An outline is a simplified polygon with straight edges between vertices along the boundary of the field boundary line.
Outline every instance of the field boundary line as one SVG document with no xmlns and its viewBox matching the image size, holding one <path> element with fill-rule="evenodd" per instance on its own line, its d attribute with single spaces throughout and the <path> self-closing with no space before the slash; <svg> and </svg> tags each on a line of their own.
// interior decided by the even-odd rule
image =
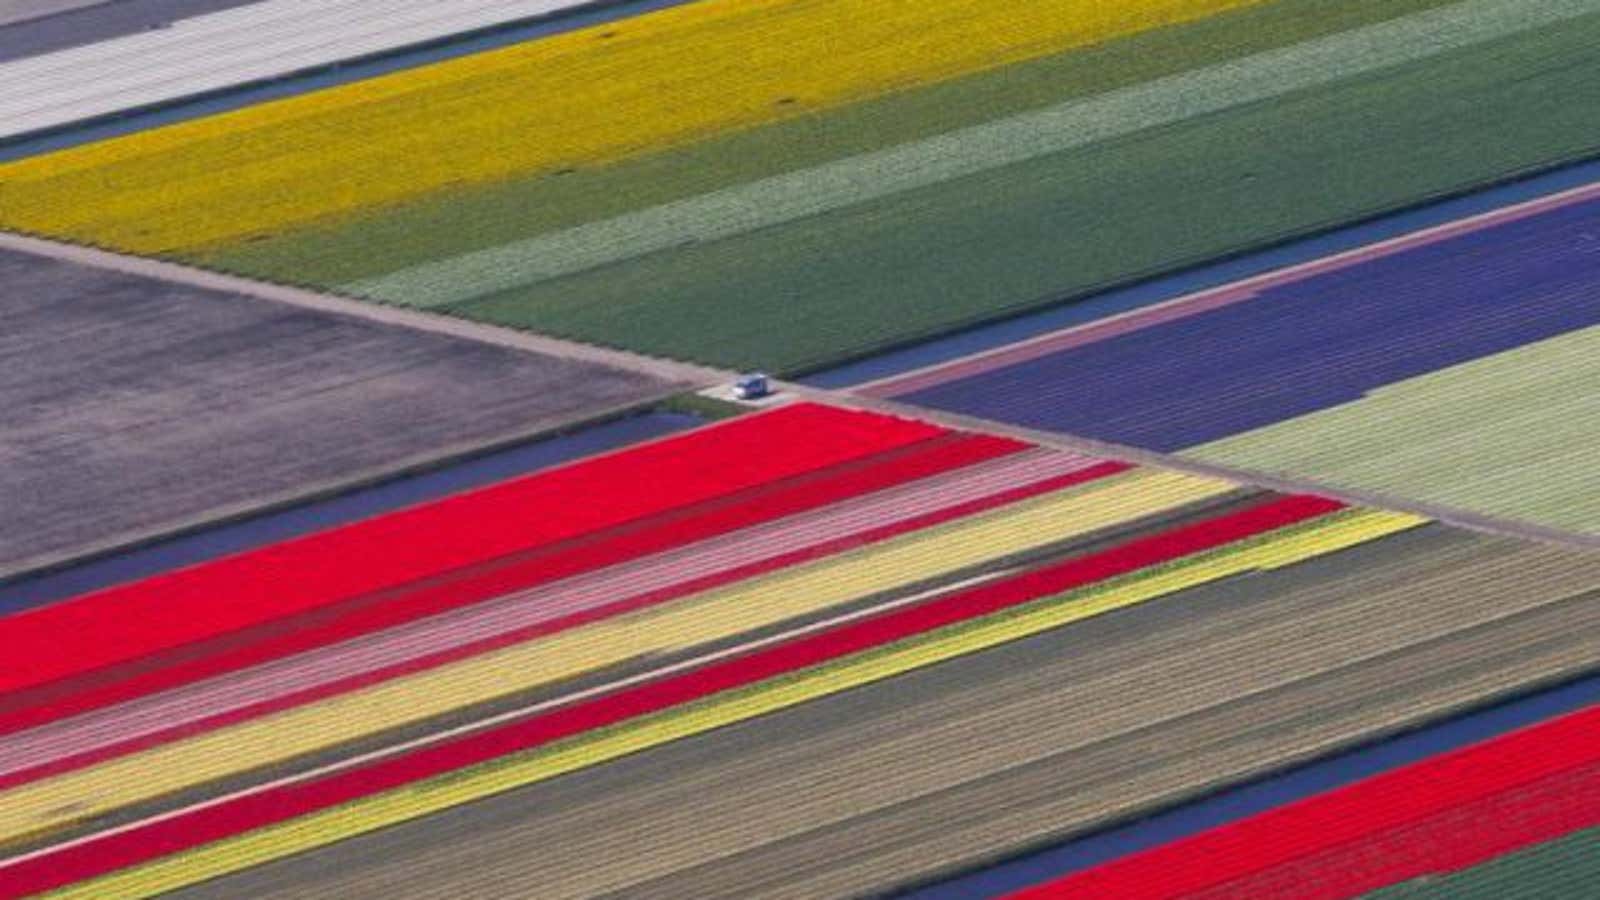
<svg viewBox="0 0 1600 900">
<path fill-rule="evenodd" d="M 234 293 L 297 307 L 573 361 L 603 365 L 665 380 L 686 388 L 700 387 L 734 378 L 736 373 L 703 365 L 661 358 L 408 308 L 403 308 L 289 285 L 267 282 L 161 259 L 138 256 L 9 231 L 0 231 L 0 248 L 137 276 L 152 278 L 203 289 Z"/>
<path fill-rule="evenodd" d="M 1292 475 L 1281 475 L 1225 465 L 1084 437 L 1018 426 L 958 413 L 912 405 L 892 399 L 853 393 L 849 390 L 825 390 L 797 384 L 784 384 L 782 389 L 838 406 L 920 420 L 956 430 L 1014 438 L 1039 446 L 1237 482 L 1241 484 L 1279 492 L 1318 495 L 1359 506 L 1420 515 L 1441 523 L 1481 533 L 1600 551 L 1600 536 L 1570 531 L 1372 491 L 1350 488 Z"/>
</svg>

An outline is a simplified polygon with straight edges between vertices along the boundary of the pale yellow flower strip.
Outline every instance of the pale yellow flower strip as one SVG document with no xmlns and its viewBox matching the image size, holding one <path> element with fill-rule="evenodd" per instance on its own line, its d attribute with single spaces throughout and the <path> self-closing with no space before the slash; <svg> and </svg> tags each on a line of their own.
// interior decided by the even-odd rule
<svg viewBox="0 0 1600 900">
<path fill-rule="evenodd" d="M 1231 483 L 1162 471 L 1137 471 L 1100 482 L 1093 482 L 990 513 L 676 601 L 657 608 L 594 623 L 289 710 L 233 725 L 0 793 L 0 841 L 16 842 L 136 803 L 329 748 L 373 734 L 636 659 L 682 651 L 825 610 L 867 596 L 1218 495 L 1236 488 Z"/>
<path fill-rule="evenodd" d="M 638 752 L 658 745 L 833 694 L 1229 576 L 1282 567 L 1422 525 L 1428 520 L 1405 514 L 1364 511 L 1332 518 L 1320 527 L 1288 530 L 1284 535 L 1153 571 L 1147 576 L 1079 590 L 1014 613 L 1004 613 L 778 679 L 525 754 L 426 781 L 212 844 L 188 853 L 136 867 L 60 891 L 51 896 L 78 898 L 146 897 L 203 881 Z"/>
<path fill-rule="evenodd" d="M 168 252 L 229 243 L 454 187 L 573 167 L 585 167 L 1087 45 L 1260 2 L 1254 0 L 1041 0 L 1025 3 L 960 0 L 703 0 L 692 4 L 0 166 L 0 225 L 138 252 Z"/>
</svg>

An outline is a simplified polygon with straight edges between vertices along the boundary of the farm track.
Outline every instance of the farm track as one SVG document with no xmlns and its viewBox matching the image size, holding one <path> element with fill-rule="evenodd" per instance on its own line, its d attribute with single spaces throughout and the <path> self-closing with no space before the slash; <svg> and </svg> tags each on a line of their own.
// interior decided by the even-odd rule
<svg viewBox="0 0 1600 900">
<path fill-rule="evenodd" d="M 304 308 L 565 359 L 598 363 L 684 385 L 704 385 L 726 381 L 734 375 L 730 371 L 550 337 L 528 331 L 361 301 L 324 292 L 227 274 L 172 261 L 134 255 L 0 230 L 0 248 L 138 276 L 161 279 L 198 288 L 236 293 Z"/>
<path fill-rule="evenodd" d="M 379 305 L 315 290 L 285 286 L 185 265 L 0 231 L 0 248 L 42 254 L 67 261 L 208 288 L 222 289 L 310 308 L 561 357 L 591 361 L 693 385 L 705 386 L 731 381 L 733 372 L 542 335 L 512 327 L 480 323 L 427 311 Z M 1440 504 L 1421 503 L 1393 494 L 1334 486 L 1318 479 L 1292 477 L 1036 429 L 865 395 L 849 389 L 829 390 L 793 383 L 781 385 L 784 391 L 836 405 L 937 422 L 965 431 L 1005 435 L 1043 446 L 1222 478 L 1275 491 L 1312 493 L 1346 500 L 1354 504 L 1412 512 L 1472 530 L 1600 549 L 1600 535 L 1587 535 L 1473 512 Z"/>
</svg>

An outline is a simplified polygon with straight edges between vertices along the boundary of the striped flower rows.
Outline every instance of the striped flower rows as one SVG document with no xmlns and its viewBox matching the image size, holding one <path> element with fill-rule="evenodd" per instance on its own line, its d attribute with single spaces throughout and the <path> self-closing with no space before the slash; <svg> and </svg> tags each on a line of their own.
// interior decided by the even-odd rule
<svg viewBox="0 0 1600 900">
<path fill-rule="evenodd" d="M 1215 480 L 1149 470 L 862 413 L 799 404 L 1 619 L 0 636 L 38 654 L 8 670 L 0 778 L 0 891 L 12 897 L 82 882 L 85 896 L 155 893 L 334 841 L 1241 573 L 1279 567 L 1417 527 L 1415 517 L 1353 510 L 1320 498 L 1266 495 Z"/>
<path fill-rule="evenodd" d="M 1001 6 L 974 0 L 756 2 L 703 0 L 0 165 L 0 226 L 194 263 L 659 355 L 791 373 L 818 368 L 892 346 L 1365 217 L 1593 153 L 1594 80 L 1600 0 L 1394 0 L 1330 5 L 1320 0 L 1046 0 Z"/>
<path fill-rule="evenodd" d="M 866 386 L 865 393 L 1198 460 L 1146 466 L 804 401 L 0 617 L 0 896 L 139 897 L 208 884 L 220 895 L 343 893 L 337 885 L 472 894 L 481 868 L 504 896 L 756 896 L 769 888 L 826 897 L 936 882 L 1034 846 L 1066 846 L 1179 804 L 1593 669 L 1600 558 L 1571 546 L 1596 527 L 1592 429 L 1600 188 L 1592 185 L 1154 306 L 1164 285 L 1063 314 L 1081 326 Z M 798 374 L 1594 154 L 1600 0 L 1055 0 L 1003 5 L 974 0 L 698 0 L 494 49 L 0 164 L 0 226 L 661 356 Z M 1336 898 L 1471 866 L 1598 824 L 1600 713 L 1590 709 L 1247 817 L 1213 819 L 1164 844 L 1037 885 L 1024 896 Z M 1395 512 L 1199 474 L 1217 465 L 1313 476 L 1463 514 L 1482 534 Z M 125 46 L 174 49 L 170 36 L 142 35 Z M 18 71 L 61 71 L 46 57 Z"/>
<path fill-rule="evenodd" d="M 1309 477 L 1324 483 L 1577 532 L 1600 532 L 1600 501 L 1591 452 L 1600 399 L 1583 387 L 1600 371 L 1599 259 L 1586 247 L 1600 220 L 1600 185 L 1591 184 L 1058 332 L 977 356 L 865 385 L 862 392 L 1022 425 L 1169 452 L 1245 469 Z"/>
<path fill-rule="evenodd" d="M 794 4 L 706 1 L 538 40 L 3 167 L 10 223 L 146 252 L 229 243 L 334 216 L 345 216 L 458 187 L 569 167 L 588 167 L 796 115 L 784 92 L 805 96 L 805 108 L 828 108 L 881 95 L 906 84 L 933 82 L 1261 0 L 1142 0 L 1110 6 L 1084 0 L 1050 0 L 1001 13 L 980 0 L 942 0 L 931 4 L 896 2 L 865 17 L 847 0 Z M 210 146 L 235 164 L 230 189 L 219 193 L 210 166 L 192 155 L 198 146 Z M 105 193 L 101 174 L 80 180 L 91 172 L 162 181 L 163 190 Z M 315 183 L 336 178 L 341 190 L 281 190 L 282 185 Z"/>
<path fill-rule="evenodd" d="M 1295 897 L 1307 900 L 1336 900 L 1411 879 L 1467 868 L 1536 843 L 1600 825 L 1600 706 L 1405 767 L 1308 800 L 1014 894 L 1015 900 L 1039 900 L 1056 897 L 1149 900 L 1184 897 Z"/>
</svg>

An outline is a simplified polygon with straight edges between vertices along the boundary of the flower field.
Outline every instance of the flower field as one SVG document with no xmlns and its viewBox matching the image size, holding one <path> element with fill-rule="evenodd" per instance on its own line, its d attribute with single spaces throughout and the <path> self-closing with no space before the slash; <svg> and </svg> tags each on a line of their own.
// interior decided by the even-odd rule
<svg viewBox="0 0 1600 900">
<path fill-rule="evenodd" d="M 1466 868 L 1500 854 L 1600 824 L 1600 707 L 1581 712 L 1422 763 L 1187 840 L 1012 895 L 1021 900 L 1053 897 L 1118 898 L 1296 896 L 1311 898 L 1341 898 L 1424 875 Z"/>
<path fill-rule="evenodd" d="M 1298 572 L 1324 558 L 1439 530 L 1418 517 L 1359 509 L 1319 497 L 1269 494 L 1219 480 L 1127 465 L 873 414 L 800 403 L 0 618 L 6 646 L 0 750 L 0 893 L 12 897 L 83 882 L 66 896 L 142 895 L 200 882 L 618 761 L 864 690 L 1156 605 L 1184 619 L 1184 597 L 1213 585 Z M 1522 604 L 1561 606 L 1600 569 L 1564 564 L 1535 579 Z M 1518 678 L 1566 670 L 1568 652 L 1557 650 Z M 1496 680 L 1450 696 L 1451 704 L 1518 683 Z M 1375 724 L 1347 723 L 1323 739 L 1346 742 Z M 1473 620 L 1465 595 L 1450 604 L 1455 627 Z M 1321 636 L 1334 643 L 1348 627 L 1336 613 Z M 1401 640 L 1365 616 L 1379 642 Z M 642 481 L 663 485 L 653 493 L 622 489 Z"/>
<path fill-rule="evenodd" d="M 1600 496 L 1590 475 L 1595 396 L 1581 386 L 1593 382 L 1600 307 L 1593 285 L 1600 272 L 1587 241 L 1600 213 L 1593 186 L 1391 243 L 1272 274 L 1067 331 L 972 360 L 868 386 L 865 391 L 1010 422 L 1161 450 L 1258 471 L 1311 476 L 1326 483 L 1576 531 L 1600 531 Z"/>
<path fill-rule="evenodd" d="M 133 545 L 201 524 L 389 476 L 418 464 L 568 425 L 605 411 L 645 403 L 678 390 L 672 380 L 582 361 L 561 359 L 282 305 L 233 290 L 194 287 L 1 248 L 0 351 L 6 370 L 0 394 L 0 578 Z"/>
<path fill-rule="evenodd" d="M 860 17 L 848 3 L 700 3 L 0 166 L 0 225 L 211 265 L 659 355 L 795 372 L 831 362 L 1567 160 L 1593 150 L 1584 64 L 1545 65 L 1593 52 L 1600 8 L 1585 0 L 1526 6 L 1499 0 L 1262 4 L 1190 0 L 1108 5 L 1060 1 L 1004 10 L 976 2 L 896 3 Z M 1403 148 L 1430 155 L 1403 168 L 1376 164 Z M 1277 133 L 1293 147 L 1248 138 Z"/>
<path fill-rule="evenodd" d="M 558 17 L 582 6 L 585 0 L 514 0 L 487 6 L 467 0 L 388 0 L 380 6 L 309 5 L 287 0 L 182 0 L 177 4 L 122 4 L 122 9 L 96 9 L 93 0 L 45 0 L 46 5 L 85 8 L 65 21 L 53 16 L 27 30 L 13 29 L 0 38 L 0 141 L 160 106 L 320 68 L 336 66 L 465 33 L 540 17 Z"/>
<path fill-rule="evenodd" d="M 1237 5 L 1244 0 L 1152 0 L 1112 5 L 1074 0 L 1054 0 L 1000 16 L 978 0 L 948 0 L 933 5 L 898 1 L 866 18 L 839 1 L 795 5 L 767 2 L 711 2 L 670 9 L 599 30 L 587 30 L 6 166 L 1 174 L 13 225 L 143 252 L 164 252 L 239 240 L 460 185 L 602 163 L 799 113 L 780 102 L 792 93 L 818 109 L 1100 40 Z M 107 181 L 163 185 L 161 192 L 127 191 L 93 210 L 73 201 L 75 191 L 99 192 Z M 232 172 L 224 191 L 210 175 L 217 165 Z M 705 55 L 706 47 L 740 48 L 736 54 Z M 441 108 L 458 111 L 442 120 L 433 117 Z"/>
<path fill-rule="evenodd" d="M 1600 77 L 1600 0 L 393 0 L 124 0 L 0 22 L 0 841 L 0 898 L 583 898 L 1082 897 L 1283 900 L 1588 897 L 1600 823 Z"/>
</svg>

